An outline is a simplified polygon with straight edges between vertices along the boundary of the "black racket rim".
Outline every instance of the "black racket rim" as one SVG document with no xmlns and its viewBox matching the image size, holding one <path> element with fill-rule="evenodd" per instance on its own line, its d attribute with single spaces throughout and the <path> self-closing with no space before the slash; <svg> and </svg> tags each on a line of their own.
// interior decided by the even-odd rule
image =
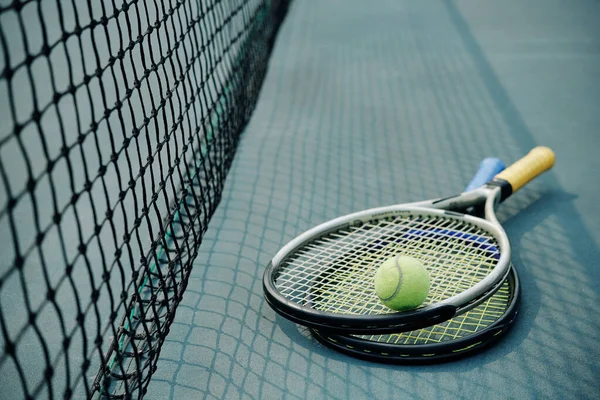
<svg viewBox="0 0 600 400">
<path fill-rule="evenodd" d="M 263 288 L 265 299 L 272 309 L 285 318 L 295 323 L 309 327 L 320 328 L 330 332 L 365 334 L 376 332 L 381 333 L 393 333 L 414 330 L 440 323 L 453 317 L 457 311 L 456 307 L 446 304 L 432 305 L 413 311 L 384 314 L 364 315 L 352 315 L 338 314 L 334 315 L 309 308 L 305 309 L 296 303 L 272 294 L 278 292 L 270 278 L 270 274 L 265 274 L 263 281 Z M 271 268 L 270 264 L 267 270 Z"/>
<path fill-rule="evenodd" d="M 495 343 L 508 332 L 514 324 L 520 308 L 521 286 L 517 271 L 512 266 L 507 279 L 510 289 L 510 297 L 509 304 L 503 315 L 486 328 L 467 336 L 445 342 L 422 345 L 402 345 L 378 342 L 352 336 L 343 335 L 333 331 L 314 328 L 310 328 L 311 333 L 322 344 L 337 351 L 360 359 L 391 364 L 427 364 L 458 359 L 478 352 Z"/>
<path fill-rule="evenodd" d="M 263 277 L 263 291 L 265 299 L 271 308 L 279 314 L 292 322 L 309 327 L 342 334 L 381 334 L 405 332 L 419 329 L 444 322 L 458 314 L 466 312 L 491 297 L 502 285 L 509 274 L 511 268 L 507 271 L 507 275 L 479 297 L 459 307 L 449 304 L 433 304 L 411 311 L 398 312 L 383 314 L 362 315 L 352 314 L 332 314 L 309 308 L 303 307 L 294 302 L 287 299 L 280 295 L 272 279 L 272 263 L 270 263 Z"/>
</svg>

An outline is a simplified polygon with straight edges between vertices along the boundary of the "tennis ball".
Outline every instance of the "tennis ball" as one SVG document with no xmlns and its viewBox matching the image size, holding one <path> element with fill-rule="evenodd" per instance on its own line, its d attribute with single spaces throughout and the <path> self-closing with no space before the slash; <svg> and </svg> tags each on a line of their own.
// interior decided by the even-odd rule
<svg viewBox="0 0 600 400">
<path fill-rule="evenodd" d="M 377 295 L 386 306 L 397 311 L 404 311 L 416 308 L 423 303 L 428 293 L 430 285 L 428 272 L 420 261 L 412 257 L 403 255 L 398 255 L 388 259 L 381 264 L 375 275 L 374 281 L 375 291 Z"/>
</svg>

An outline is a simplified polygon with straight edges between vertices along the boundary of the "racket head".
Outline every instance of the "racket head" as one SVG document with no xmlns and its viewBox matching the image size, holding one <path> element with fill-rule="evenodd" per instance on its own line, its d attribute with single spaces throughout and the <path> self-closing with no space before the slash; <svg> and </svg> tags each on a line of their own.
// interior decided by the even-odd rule
<svg viewBox="0 0 600 400">
<path fill-rule="evenodd" d="M 278 253 L 266 269 L 263 281 L 265 297 L 272 308 L 286 318 L 303 325 L 343 333 L 387 333 L 414 330 L 450 319 L 456 314 L 464 312 L 484 301 L 499 288 L 509 271 L 510 249 L 508 239 L 502 228 L 480 218 L 448 211 L 406 206 L 391 206 L 348 215 L 318 226 L 293 240 Z M 376 295 L 373 286 L 374 275 L 379 265 L 388 258 L 401 253 L 410 255 L 422 261 L 430 274 L 431 288 L 423 306 L 411 311 L 395 312 L 382 304 Z"/>
<path fill-rule="evenodd" d="M 455 315 L 465 312 L 489 298 L 501 285 L 510 270 L 510 244 L 495 215 L 495 206 L 535 177 L 552 167 L 554 163 L 554 153 L 546 147 L 538 147 L 503 171 L 481 188 L 446 198 L 367 210 L 335 219 L 311 229 L 290 242 L 279 251 L 265 271 L 263 285 L 266 300 L 276 312 L 297 323 L 316 328 L 349 333 L 390 333 L 414 330 L 450 319 Z M 397 242 L 392 246 L 382 245 L 388 238 L 405 238 L 411 230 L 427 232 L 435 236 L 444 236 L 451 241 L 475 236 L 491 246 L 483 245 L 478 239 L 461 243 L 467 249 L 478 248 L 479 253 L 470 250 L 465 253 L 476 253 L 475 260 L 462 259 L 446 241 L 433 238 L 434 246 L 412 246 L 416 248 L 447 248 L 451 251 L 437 258 L 458 259 L 464 266 L 482 265 L 486 267 L 472 273 L 463 271 L 459 277 L 444 271 L 457 270 L 461 268 L 448 268 L 447 262 L 424 265 L 430 273 L 442 271 L 439 276 L 447 276 L 444 284 L 433 279 L 432 289 L 423 307 L 407 312 L 391 312 L 376 301 L 373 288 L 368 284 L 378 265 L 388 257 L 402 253 L 406 249 Z M 485 220 L 458 213 L 454 211 L 480 208 L 484 204 Z M 420 221 L 424 218 L 429 221 L 437 218 L 442 224 L 421 228 L 412 226 L 409 222 Z M 314 267 L 303 267 L 302 259 L 312 259 Z M 331 280 L 331 277 L 344 276 L 355 277 L 357 271 L 360 278 Z M 499 252 L 491 257 L 485 255 L 491 247 Z M 470 229 L 475 226 L 486 231 L 472 234 Z M 412 235 L 425 243 L 420 236 L 432 239 L 430 234 Z M 378 250 L 382 248 L 394 250 L 390 255 Z M 323 288 L 333 288 L 327 296 L 323 295 Z M 362 230 L 366 235 L 354 235 L 353 231 Z M 295 274 L 288 266 L 299 265 Z M 350 301 L 337 301 L 341 293 L 344 297 Z M 440 234 L 445 229 L 457 234 Z M 373 247 L 380 253 L 374 257 Z M 353 262 L 348 261 L 349 256 L 355 257 Z M 327 299 L 320 305 L 318 299 Z"/>
<path fill-rule="evenodd" d="M 498 291 L 487 300 L 471 310 L 442 323 L 409 332 L 380 335 L 339 335 L 335 333 L 312 328 L 311 332 L 320 343 L 342 353 L 365 360 L 393 364 L 418 364 L 442 362 L 458 359 L 478 352 L 497 342 L 513 325 L 519 312 L 521 287 L 517 272 L 512 266 L 506 280 Z"/>
</svg>

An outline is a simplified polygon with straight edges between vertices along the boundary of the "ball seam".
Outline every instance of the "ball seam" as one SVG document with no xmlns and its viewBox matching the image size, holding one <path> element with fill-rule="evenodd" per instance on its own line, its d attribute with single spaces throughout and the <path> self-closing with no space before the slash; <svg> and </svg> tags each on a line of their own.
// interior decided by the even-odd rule
<svg viewBox="0 0 600 400">
<path fill-rule="evenodd" d="M 383 301 L 387 301 L 393 299 L 400 292 L 403 281 L 403 272 L 400 265 L 399 264 L 399 259 L 402 255 L 396 255 L 394 265 L 397 270 L 399 274 L 398 283 L 396 288 L 394 292 L 389 296 L 385 298 L 382 298 Z"/>
</svg>

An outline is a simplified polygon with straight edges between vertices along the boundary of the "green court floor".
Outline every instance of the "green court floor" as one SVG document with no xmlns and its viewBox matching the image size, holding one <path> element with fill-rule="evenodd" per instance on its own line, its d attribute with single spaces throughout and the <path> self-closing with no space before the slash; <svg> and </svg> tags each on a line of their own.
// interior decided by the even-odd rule
<svg viewBox="0 0 600 400">
<path fill-rule="evenodd" d="M 320 1 L 298 0 L 293 3 L 279 35 L 258 105 L 240 144 L 221 203 L 211 224 L 148 392 L 148 399 L 242 398 L 247 399 L 471 399 L 510 398 L 597 399 L 600 370 L 600 267 L 600 218 L 598 214 L 600 159 L 600 4 L 596 1 L 487 0 L 363 1 Z M 482 158 L 493 155 L 511 163 L 537 145 L 547 145 L 557 152 L 555 168 L 502 205 L 500 215 L 514 247 L 514 261 L 523 283 L 523 302 L 516 326 L 500 343 L 480 354 L 456 362 L 422 366 L 390 366 L 356 360 L 322 347 L 303 329 L 277 316 L 263 300 L 261 280 L 265 266 L 282 245 L 309 227 L 339 215 L 371 207 L 440 196 L 460 191 Z"/>
</svg>

